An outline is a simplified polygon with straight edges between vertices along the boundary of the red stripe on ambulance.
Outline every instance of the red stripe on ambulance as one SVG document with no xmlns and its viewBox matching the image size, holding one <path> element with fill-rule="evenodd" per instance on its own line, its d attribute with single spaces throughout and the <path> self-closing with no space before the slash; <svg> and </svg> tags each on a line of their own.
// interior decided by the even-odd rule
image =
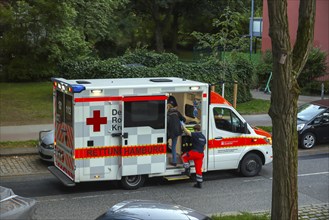
<svg viewBox="0 0 329 220">
<path fill-rule="evenodd" d="M 121 101 L 122 99 L 121 95 L 120 97 L 92 97 L 76 98 L 73 100 L 76 102 L 96 102 L 113 101 Z"/>
<path fill-rule="evenodd" d="M 130 96 L 128 97 L 123 97 L 123 101 L 127 102 L 140 101 L 158 101 L 165 100 L 169 97 L 165 96 Z"/>
<path fill-rule="evenodd" d="M 166 154 L 166 144 L 157 144 L 153 145 L 137 146 L 123 146 L 121 152 L 123 157 L 139 156 L 150 155 L 162 154 Z"/>
<path fill-rule="evenodd" d="M 225 148 L 242 147 L 253 146 L 264 145 L 268 145 L 268 144 L 265 139 L 261 138 L 243 137 L 235 137 L 233 138 L 224 138 L 220 140 L 213 139 L 208 141 L 208 147 L 209 149 L 214 148 Z"/>
<path fill-rule="evenodd" d="M 107 157 L 111 157 L 120 156 L 121 154 L 121 147 L 117 146 L 105 146 L 107 147 L 90 148 L 76 149 L 75 152 L 75 158 L 78 159 L 97 158 Z"/>
<path fill-rule="evenodd" d="M 125 157 L 142 156 L 146 156 L 162 154 L 166 154 L 166 145 L 164 144 L 154 144 L 156 145 L 134 146 L 127 146 L 123 147 L 117 146 L 110 146 L 91 148 L 84 148 L 76 149 L 75 152 L 75 159 L 88 159 L 93 158 L 114 157 L 121 156 Z"/>
</svg>

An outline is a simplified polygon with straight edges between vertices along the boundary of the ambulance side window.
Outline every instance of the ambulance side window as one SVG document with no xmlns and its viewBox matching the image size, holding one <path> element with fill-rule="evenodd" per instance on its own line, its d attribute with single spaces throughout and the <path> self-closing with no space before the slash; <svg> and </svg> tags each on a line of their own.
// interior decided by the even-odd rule
<svg viewBox="0 0 329 220">
<path fill-rule="evenodd" d="M 155 129 L 164 129 L 165 127 L 165 101 L 139 101 L 135 102 L 125 102 L 124 105 L 124 127 L 132 127 L 149 126 Z"/>
<path fill-rule="evenodd" d="M 61 123 L 62 121 L 63 123 L 64 115 L 64 110 L 63 112 L 64 106 L 64 94 L 61 92 L 57 90 L 56 93 L 56 121 Z"/>
<path fill-rule="evenodd" d="M 235 133 L 243 133 L 243 124 L 241 120 L 229 109 L 225 108 L 215 107 L 213 110 L 214 117 L 215 121 L 216 128 L 218 129 L 227 131 Z"/>
</svg>

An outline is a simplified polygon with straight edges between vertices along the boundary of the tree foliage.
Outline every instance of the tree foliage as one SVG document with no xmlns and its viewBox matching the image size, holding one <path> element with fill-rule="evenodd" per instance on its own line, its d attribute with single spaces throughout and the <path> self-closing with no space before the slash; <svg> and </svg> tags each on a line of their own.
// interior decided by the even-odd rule
<svg viewBox="0 0 329 220">
<path fill-rule="evenodd" d="M 214 33 L 207 33 L 193 32 L 192 35 L 199 40 L 199 48 L 211 48 L 213 58 L 214 57 L 218 57 L 220 51 L 244 51 L 248 45 L 246 39 L 240 36 L 244 35 L 238 30 L 241 29 L 240 23 L 244 18 L 241 13 L 232 10 L 227 6 L 219 18 L 215 18 L 212 23 L 214 27 L 218 29 L 218 32 Z"/>
<path fill-rule="evenodd" d="M 243 1 L 190 0 L 148 0 L 144 1 L 130 0 L 58 0 L 54 1 L 38 0 L 8 0 L 0 2 L 0 45 L 1 79 L 9 81 L 32 81 L 46 79 L 55 74 L 60 63 L 70 60 L 83 60 L 91 57 L 105 59 L 123 54 L 128 48 L 146 47 L 151 50 L 175 52 L 182 48 L 191 50 L 198 41 L 190 34 L 194 31 L 201 33 L 217 33 L 224 30 L 222 20 L 213 21 L 218 18 L 229 4 L 231 11 L 238 11 L 243 17 L 240 23 L 233 21 L 231 26 L 227 20 L 226 25 L 230 29 L 228 33 L 235 32 L 234 29 L 239 30 L 239 35 L 247 30 L 248 17 L 247 13 L 250 4 Z"/>
<path fill-rule="evenodd" d="M 53 74 L 56 63 L 68 59 L 78 59 L 87 56 L 90 52 L 88 45 L 84 40 L 80 32 L 74 26 L 74 19 L 76 16 L 76 11 L 72 8 L 70 4 L 65 1 L 52 1 L 37 0 L 33 1 L 14 1 L 10 4 L 2 4 L 1 13 L 6 15 L 6 18 L 0 26 L 9 28 L 1 33 L 2 37 L 0 41 L 1 53 L 1 62 L 3 65 L 2 78 L 9 80 L 23 81 L 30 80 L 37 80 Z"/>
</svg>

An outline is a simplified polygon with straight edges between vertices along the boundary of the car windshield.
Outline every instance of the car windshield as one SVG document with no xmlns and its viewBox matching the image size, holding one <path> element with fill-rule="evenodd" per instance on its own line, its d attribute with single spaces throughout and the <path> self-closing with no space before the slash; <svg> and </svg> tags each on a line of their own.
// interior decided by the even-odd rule
<svg viewBox="0 0 329 220">
<path fill-rule="evenodd" d="M 298 112 L 297 117 L 299 120 L 308 121 L 310 120 L 320 113 L 324 110 L 325 110 L 325 107 L 320 106 L 312 104 L 304 104 L 298 108 Z"/>
</svg>

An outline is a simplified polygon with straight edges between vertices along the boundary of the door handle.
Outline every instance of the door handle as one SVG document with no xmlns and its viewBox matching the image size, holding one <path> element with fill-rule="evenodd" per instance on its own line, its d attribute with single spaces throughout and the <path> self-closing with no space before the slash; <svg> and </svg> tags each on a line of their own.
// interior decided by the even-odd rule
<svg viewBox="0 0 329 220">
<path fill-rule="evenodd" d="M 224 138 L 220 136 L 219 137 L 215 137 L 215 140 L 222 140 Z"/>
<path fill-rule="evenodd" d="M 128 138 L 128 133 L 126 132 L 124 133 L 123 133 L 122 137 L 124 138 Z"/>
</svg>

